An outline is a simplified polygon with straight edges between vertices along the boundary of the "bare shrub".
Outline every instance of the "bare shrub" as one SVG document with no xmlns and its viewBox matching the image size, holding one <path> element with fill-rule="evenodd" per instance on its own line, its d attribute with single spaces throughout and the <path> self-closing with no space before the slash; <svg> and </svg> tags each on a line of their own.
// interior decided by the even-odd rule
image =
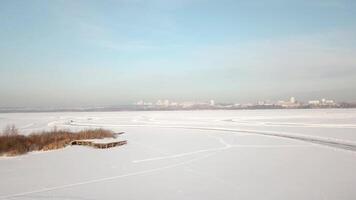
<svg viewBox="0 0 356 200">
<path fill-rule="evenodd" d="M 14 126 L 16 125 L 11 124 L 13 125 L 7 125 L 4 129 L 2 133 L 2 135 L 9 136 L 14 135 L 18 135 L 18 129 Z"/>
<path fill-rule="evenodd" d="M 115 137 L 115 134 L 111 130 L 97 129 L 85 130 L 77 132 L 72 132 L 68 130 L 62 130 L 54 129 L 50 131 L 46 131 L 35 133 L 33 133 L 28 136 L 18 135 L 18 131 L 15 126 L 7 126 L 4 131 L 5 134 L 0 136 L 0 155 L 16 155 L 23 154 L 30 151 L 49 150 L 62 148 L 68 145 L 71 141 L 75 140 L 88 139 L 99 139 L 111 137 Z"/>
</svg>

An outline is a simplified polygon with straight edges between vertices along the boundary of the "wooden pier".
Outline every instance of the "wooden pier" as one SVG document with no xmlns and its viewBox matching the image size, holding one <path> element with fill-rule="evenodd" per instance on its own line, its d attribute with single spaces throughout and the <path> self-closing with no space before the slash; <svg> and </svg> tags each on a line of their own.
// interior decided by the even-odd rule
<svg viewBox="0 0 356 200">
<path fill-rule="evenodd" d="M 71 145 L 76 145 L 89 146 L 95 148 L 103 149 L 108 148 L 119 146 L 121 146 L 127 144 L 127 142 L 126 140 L 120 141 L 107 141 L 91 140 L 75 140 L 71 142 Z"/>
<path fill-rule="evenodd" d="M 127 144 L 127 141 L 125 140 L 123 141 L 112 142 L 106 143 L 94 143 L 93 142 L 92 147 L 97 148 L 103 149 L 105 148 L 109 148 L 117 146 L 121 146 Z"/>
</svg>

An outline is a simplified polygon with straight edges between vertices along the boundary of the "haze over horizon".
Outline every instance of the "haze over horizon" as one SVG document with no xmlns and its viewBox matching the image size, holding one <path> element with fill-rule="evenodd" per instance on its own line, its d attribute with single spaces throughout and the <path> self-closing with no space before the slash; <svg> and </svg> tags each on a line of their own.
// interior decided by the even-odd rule
<svg viewBox="0 0 356 200">
<path fill-rule="evenodd" d="M 127 104 L 140 100 L 154 101 L 158 99 L 185 100 L 205 100 L 214 99 L 218 102 L 243 102 L 267 99 L 275 100 L 288 98 L 292 96 L 302 100 L 315 99 L 324 97 L 341 101 L 356 101 L 356 2 L 351 0 L 337 0 L 294 1 L 290 0 L 250 1 L 157 0 L 77 1 L 54 0 L 50 1 L 6 1 L 0 1 L 0 107 L 23 106 L 71 106 Z"/>
</svg>

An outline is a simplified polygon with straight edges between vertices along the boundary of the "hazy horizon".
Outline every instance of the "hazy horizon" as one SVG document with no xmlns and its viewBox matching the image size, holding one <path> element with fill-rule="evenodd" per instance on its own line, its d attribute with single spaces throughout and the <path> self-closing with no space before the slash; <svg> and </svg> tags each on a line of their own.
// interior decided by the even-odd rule
<svg viewBox="0 0 356 200">
<path fill-rule="evenodd" d="M 33 106 L 60 106 L 115 105 L 130 104 L 139 100 L 154 101 L 158 99 L 168 99 L 176 101 L 200 101 L 212 99 L 218 102 L 254 102 L 260 100 L 269 100 L 287 99 L 292 95 L 301 100 L 328 98 L 340 101 L 356 101 L 356 2 L 350 0 L 282 1 L 278 0 L 266 1 L 240 1 L 166 0 L 70 1 L 60 0 L 46 1 L 35 0 L 31 1 L 0 1 L 0 107 Z"/>
</svg>

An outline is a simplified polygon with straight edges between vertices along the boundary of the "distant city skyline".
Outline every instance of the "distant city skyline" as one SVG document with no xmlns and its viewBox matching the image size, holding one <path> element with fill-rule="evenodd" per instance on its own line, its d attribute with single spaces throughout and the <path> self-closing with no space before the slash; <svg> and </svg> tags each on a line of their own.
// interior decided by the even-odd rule
<svg viewBox="0 0 356 200">
<path fill-rule="evenodd" d="M 129 109 L 133 110 L 192 110 L 209 109 L 207 110 L 216 109 L 236 110 L 241 109 L 295 109 L 334 108 L 356 108 L 356 102 L 338 102 L 332 99 L 328 99 L 324 98 L 320 99 L 312 99 L 305 102 L 299 100 L 293 96 L 288 99 L 279 100 L 275 101 L 267 100 L 261 100 L 257 102 L 239 103 L 241 102 L 217 102 L 213 99 L 206 101 L 171 101 L 167 99 L 160 99 L 154 102 L 145 101 L 141 100 L 133 104 L 136 106 Z"/>
<path fill-rule="evenodd" d="M 194 0 L 136 0 L 100 1 L 84 0 L 72 1 L 60 0 L 42 1 L 38 0 L 24 1 L 0 1 L 0 107 L 52 106 L 58 107 L 126 105 L 139 100 L 171 99 L 175 101 L 201 101 L 213 99 L 217 102 L 256 102 L 264 99 L 277 100 L 292 96 L 304 101 L 314 99 L 332 99 L 336 101 L 356 101 L 356 1 L 348 0 L 282 1 Z"/>
<path fill-rule="evenodd" d="M 174 101 L 167 99 L 159 99 L 155 101 L 148 101 L 140 100 L 131 104 L 125 105 L 90 106 L 77 106 L 59 107 L 53 106 L 43 107 L 0 107 L 0 113 L 31 112 L 99 112 L 106 111 L 104 112 L 117 111 L 154 111 L 177 110 L 245 110 L 268 109 L 315 109 L 350 108 L 356 108 L 356 102 L 350 101 L 345 101 L 341 102 L 330 99 L 323 98 L 321 99 L 311 99 L 306 101 L 302 101 L 293 96 L 286 99 L 282 99 L 274 101 L 272 100 L 260 100 L 256 102 L 249 102 L 245 103 L 239 102 L 218 102 L 213 99 L 202 101 Z"/>
<path fill-rule="evenodd" d="M 332 105 L 341 102 L 338 102 L 333 99 L 329 99 L 325 98 L 317 99 L 301 100 L 293 96 L 290 96 L 292 97 L 276 100 L 266 100 L 268 99 L 262 100 L 263 99 L 253 102 L 218 102 L 213 99 L 201 101 L 186 100 L 184 101 L 178 101 L 167 99 L 158 99 L 154 101 L 150 101 L 140 100 L 132 104 L 139 106 L 175 106 L 196 105 L 205 105 L 214 106 L 218 104 L 237 105 L 251 104 L 252 105 L 286 105 L 288 108 L 288 105 L 305 104 L 317 105 L 321 104 L 325 104 Z M 356 102 L 352 102 L 348 101 L 351 103 L 356 103 Z"/>
</svg>

